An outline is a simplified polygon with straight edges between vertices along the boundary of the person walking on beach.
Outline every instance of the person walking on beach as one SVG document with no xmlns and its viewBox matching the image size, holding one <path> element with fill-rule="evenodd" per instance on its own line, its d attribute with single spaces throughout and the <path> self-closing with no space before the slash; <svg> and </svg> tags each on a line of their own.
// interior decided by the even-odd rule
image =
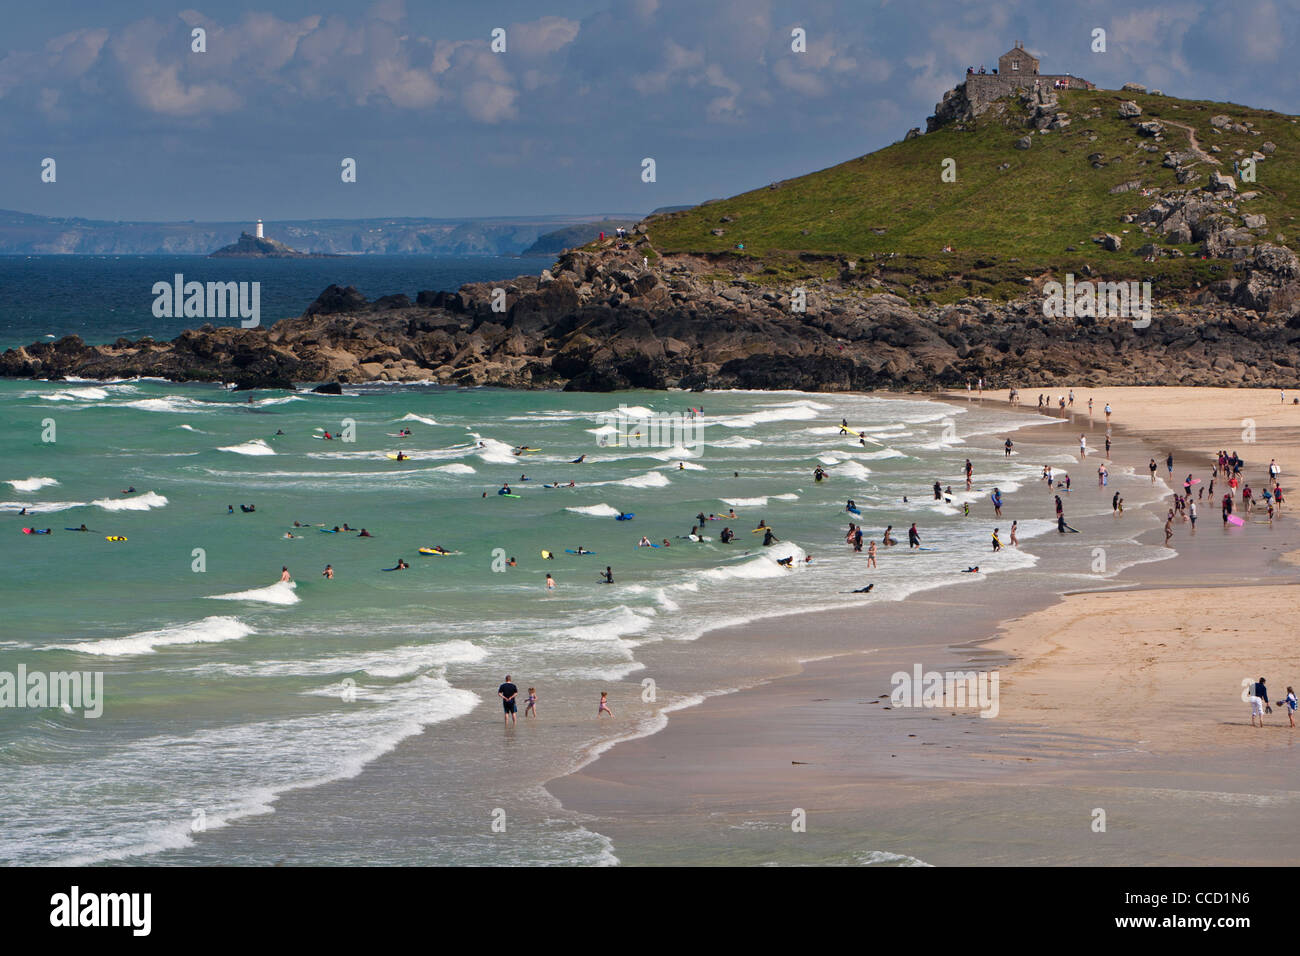
<svg viewBox="0 0 1300 956">
<path fill-rule="evenodd" d="M 1055 513 L 1059 519 L 1063 514 L 1063 503 L 1060 495 L 1055 495 Z"/>
<path fill-rule="evenodd" d="M 1018 536 L 1017 538 L 1018 521 L 1014 520 L 1010 529 L 1009 543 L 1013 547 L 1018 547 Z"/>
<path fill-rule="evenodd" d="M 518 687 L 512 682 L 511 675 L 507 674 L 504 682 L 498 687 L 498 696 L 503 701 L 504 719 L 505 723 L 513 725 L 516 720 Z"/>
<path fill-rule="evenodd" d="M 1155 484 L 1155 477 L 1158 467 L 1154 458 L 1151 458 L 1148 466 L 1151 477 L 1151 483 Z"/>
<path fill-rule="evenodd" d="M 1105 415 L 1107 423 L 1109 424 L 1111 417 L 1112 413 L 1112 409 L 1110 403 L 1106 403 L 1104 410 Z"/>
<path fill-rule="evenodd" d="M 908 533 L 909 541 L 909 550 L 920 547 L 920 538 L 915 521 L 909 529 Z"/>
<path fill-rule="evenodd" d="M 1226 528 L 1233 509 L 1233 502 L 1230 494 L 1224 494 L 1222 501 L 1222 514 L 1224 527 Z"/>
<path fill-rule="evenodd" d="M 1173 456 L 1171 451 L 1167 456 L 1166 461 L 1167 471 L 1171 479 L 1172 475 L 1174 462 Z"/>
<path fill-rule="evenodd" d="M 1197 513 L 1195 501 L 1188 501 L 1188 515 L 1192 529 L 1194 532 L 1197 518 Z"/>
<path fill-rule="evenodd" d="M 1081 433 L 1079 437 L 1080 457 L 1085 459 L 1087 454 L 1086 435 Z"/>
<path fill-rule="evenodd" d="M 536 707 L 537 697 L 534 686 L 528 689 L 528 696 L 526 700 L 525 713 L 525 717 L 531 717 L 536 718 L 537 714 Z"/>
<path fill-rule="evenodd" d="M 1265 678 L 1262 677 L 1253 685 L 1249 699 L 1251 706 L 1251 725 L 1255 727 L 1255 718 L 1259 719 L 1258 727 L 1263 728 L 1263 718 L 1266 713 L 1271 714 L 1271 707 L 1268 702 L 1268 691 L 1265 684 Z"/>
<path fill-rule="evenodd" d="M 995 509 L 995 516 L 1000 517 L 1002 516 L 1002 505 L 1003 501 L 999 488 L 995 487 L 991 499 Z"/>
<path fill-rule="evenodd" d="M 1168 516 L 1164 527 L 1165 539 L 1165 547 L 1169 547 L 1169 542 L 1173 534 L 1173 512 L 1171 511 Z"/>
<path fill-rule="evenodd" d="M 598 713 L 598 718 L 607 713 L 612 718 L 615 716 L 613 711 L 609 708 L 607 700 L 607 692 L 601 692 Z"/>
<path fill-rule="evenodd" d="M 1105 454 L 1107 459 L 1110 460 L 1110 455 L 1112 443 L 1110 435 L 1108 434 L 1105 440 Z"/>
<path fill-rule="evenodd" d="M 1011 439 L 1007 438 L 1004 444 L 1005 457 L 1011 457 L 1013 448 L 1013 443 Z"/>
<path fill-rule="evenodd" d="M 999 536 L 999 529 L 995 528 L 992 533 L 992 551 L 996 553 L 1002 549 L 1002 545 Z"/>
</svg>

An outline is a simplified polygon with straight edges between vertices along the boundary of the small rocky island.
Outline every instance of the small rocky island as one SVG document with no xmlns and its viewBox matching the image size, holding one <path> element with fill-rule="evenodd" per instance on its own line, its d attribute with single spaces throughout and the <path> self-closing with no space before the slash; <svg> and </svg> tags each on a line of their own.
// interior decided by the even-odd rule
<svg viewBox="0 0 1300 956">
<path fill-rule="evenodd" d="M 319 258 L 343 258 L 334 254 L 306 253 L 296 250 L 284 243 L 264 236 L 262 220 L 258 220 L 255 228 L 257 234 L 242 232 L 238 240 L 211 253 L 208 258 L 289 258 L 296 259 Z"/>
</svg>

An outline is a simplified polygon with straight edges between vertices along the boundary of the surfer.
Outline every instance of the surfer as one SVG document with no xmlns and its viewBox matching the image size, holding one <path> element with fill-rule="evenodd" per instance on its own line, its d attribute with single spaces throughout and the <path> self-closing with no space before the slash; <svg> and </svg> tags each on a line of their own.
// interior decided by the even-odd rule
<svg viewBox="0 0 1300 956">
<path fill-rule="evenodd" d="M 585 453 L 576 458 L 570 462 L 572 463 L 583 463 L 585 460 Z"/>
<path fill-rule="evenodd" d="M 942 497 L 942 487 L 940 482 L 936 480 L 933 486 L 933 494 L 935 500 L 940 500 Z"/>
<path fill-rule="evenodd" d="M 827 475 L 821 466 L 818 466 L 814 471 L 813 475 L 815 482 L 820 483 Z"/>
<path fill-rule="evenodd" d="M 892 525 L 889 525 L 885 530 L 882 537 L 882 544 L 885 546 L 892 546 L 898 544 L 897 540 L 891 535 Z"/>
<path fill-rule="evenodd" d="M 135 493 L 136 489 L 132 486 L 122 491 L 122 494 L 128 494 Z"/>
<path fill-rule="evenodd" d="M 849 512 L 858 512 L 857 507 L 853 499 L 848 499 L 846 503 L 845 510 Z"/>
<path fill-rule="evenodd" d="M 285 434 L 281 429 L 277 429 L 276 436 L 282 436 Z"/>
<path fill-rule="evenodd" d="M 1063 514 L 1058 514 L 1058 532 L 1062 534 L 1067 533 L 1078 533 L 1077 529 L 1074 529 L 1068 525 L 1065 521 Z"/>
<path fill-rule="evenodd" d="M 333 440 L 332 434 L 327 430 L 323 434 L 324 440 Z"/>
<path fill-rule="evenodd" d="M 76 530 L 83 532 L 90 531 L 84 523 Z"/>
<path fill-rule="evenodd" d="M 653 546 L 647 536 L 642 536 L 638 544 L 638 547 L 651 547 Z"/>
<path fill-rule="evenodd" d="M 603 575 L 603 583 L 611 584 L 614 583 L 611 566 L 607 566 Z"/>
<path fill-rule="evenodd" d="M 516 567 L 517 563 L 516 558 L 512 556 L 508 562 L 508 567 Z M 441 553 L 449 553 L 440 548 Z"/>
<path fill-rule="evenodd" d="M 995 509 L 995 516 L 1002 517 L 1002 497 L 999 488 L 995 487 L 992 494 L 991 499 Z"/>
<path fill-rule="evenodd" d="M 909 542 L 909 550 L 921 547 L 920 538 L 915 521 L 911 526 L 908 532 Z"/>
<path fill-rule="evenodd" d="M 358 533 L 358 537 L 372 537 L 372 535 L 364 528 Z"/>
<path fill-rule="evenodd" d="M 978 573 L 980 569 L 979 570 L 979 566 L 970 566 L 961 573 Z"/>
<path fill-rule="evenodd" d="M 400 461 L 408 460 L 410 456 L 399 450 L 396 455 L 395 460 Z"/>
<path fill-rule="evenodd" d="M 298 537 L 293 534 L 289 531 L 286 531 L 283 537 L 286 539 L 294 539 Z M 83 528 L 79 530 L 85 530 L 83 525 Z"/>
<path fill-rule="evenodd" d="M 862 588 L 856 589 L 851 593 L 870 593 L 874 586 L 874 582 Z"/>
<path fill-rule="evenodd" d="M 722 543 L 729 543 L 734 539 L 735 535 L 728 527 L 725 527 L 720 534 L 720 539 Z"/>
<path fill-rule="evenodd" d="M 779 565 L 792 570 L 793 566 L 793 556 L 789 556 L 785 558 L 779 559 L 775 562 Z"/>
<path fill-rule="evenodd" d="M 497 495 L 507 495 L 512 494 L 511 488 L 508 483 L 503 483 L 502 488 L 498 490 Z"/>
<path fill-rule="evenodd" d="M 999 528 L 994 528 L 992 535 L 992 552 L 998 552 L 1003 548 L 999 537 Z"/>
<path fill-rule="evenodd" d="M 769 546 L 779 541 L 770 528 L 765 531 L 763 542 L 762 541 L 763 546 Z"/>
</svg>

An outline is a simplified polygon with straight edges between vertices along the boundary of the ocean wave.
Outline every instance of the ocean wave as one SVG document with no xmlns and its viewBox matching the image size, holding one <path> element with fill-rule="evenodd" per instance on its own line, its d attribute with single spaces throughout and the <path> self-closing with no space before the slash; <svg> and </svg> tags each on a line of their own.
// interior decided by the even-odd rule
<svg viewBox="0 0 1300 956">
<path fill-rule="evenodd" d="M 26 479 L 9 480 L 7 481 L 17 492 L 33 492 L 45 487 L 58 485 L 59 481 L 55 479 L 47 477 L 30 477 Z"/>
<path fill-rule="evenodd" d="M 400 418 L 393 420 L 398 422 L 405 421 L 414 421 L 433 426 L 440 424 L 433 419 L 413 413 L 408 413 Z"/>
<path fill-rule="evenodd" d="M 238 445 L 219 447 L 217 450 L 252 456 L 261 456 L 276 455 L 275 451 L 262 439 L 254 439 Z"/>
<path fill-rule="evenodd" d="M 103 656 L 123 656 L 153 653 L 157 647 L 233 641 L 255 633 L 255 629 L 234 617 L 224 616 L 210 616 L 202 620 L 136 633 L 125 637 L 81 642 L 69 645 L 55 645 L 47 649 L 58 649 Z"/>
<path fill-rule="evenodd" d="M 128 511 L 143 511 L 166 506 L 169 502 L 166 497 L 151 491 L 146 493 L 132 497 L 98 499 L 91 502 L 92 505 L 111 512 Z"/>
<path fill-rule="evenodd" d="M 87 502 L 50 502 L 6 501 L 0 503 L 0 510 L 9 511 L 9 510 L 18 511 L 25 508 L 28 514 L 51 513 L 86 506 Z"/>
<path fill-rule="evenodd" d="M 453 463 L 429 469 L 432 471 L 442 472 L 452 474 L 475 474 L 476 470 L 471 466 L 461 463 Z"/>
<path fill-rule="evenodd" d="M 798 495 L 790 493 L 746 498 L 720 498 L 719 500 L 733 507 L 765 507 L 770 500 L 790 501 L 799 499 Z"/>
<path fill-rule="evenodd" d="M 278 582 L 266 587 L 224 594 L 207 596 L 207 599 L 257 602 L 281 605 L 291 605 L 299 603 L 301 599 L 293 592 L 297 584 L 291 582 Z"/>
<path fill-rule="evenodd" d="M 763 441 L 745 436 L 735 435 L 720 440 L 706 442 L 710 447 L 721 448 L 744 448 L 758 446 L 763 444 Z"/>
<path fill-rule="evenodd" d="M 614 517 L 623 513 L 607 504 L 601 502 L 601 504 L 590 506 L 567 507 L 565 510 L 573 513 L 598 517 Z"/>
</svg>

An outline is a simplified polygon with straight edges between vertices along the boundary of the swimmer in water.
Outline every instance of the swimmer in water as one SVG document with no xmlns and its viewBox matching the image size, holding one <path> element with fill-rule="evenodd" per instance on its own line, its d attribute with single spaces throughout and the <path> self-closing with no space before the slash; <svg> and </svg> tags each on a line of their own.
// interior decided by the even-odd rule
<svg viewBox="0 0 1300 956">
<path fill-rule="evenodd" d="M 286 566 L 282 566 L 282 572 L 280 580 L 281 583 L 286 583 L 291 582 L 292 579 L 289 571 Z"/>
<path fill-rule="evenodd" d="M 874 586 L 874 582 L 862 588 L 856 589 L 850 593 L 870 593 Z"/>
<path fill-rule="evenodd" d="M 611 566 L 606 567 L 603 577 L 603 583 L 611 584 L 614 583 Z"/>
<path fill-rule="evenodd" d="M 334 576 L 334 571 L 331 565 L 327 564 L 325 568 L 322 572 L 322 576 L 328 579 L 332 580 Z"/>
</svg>

